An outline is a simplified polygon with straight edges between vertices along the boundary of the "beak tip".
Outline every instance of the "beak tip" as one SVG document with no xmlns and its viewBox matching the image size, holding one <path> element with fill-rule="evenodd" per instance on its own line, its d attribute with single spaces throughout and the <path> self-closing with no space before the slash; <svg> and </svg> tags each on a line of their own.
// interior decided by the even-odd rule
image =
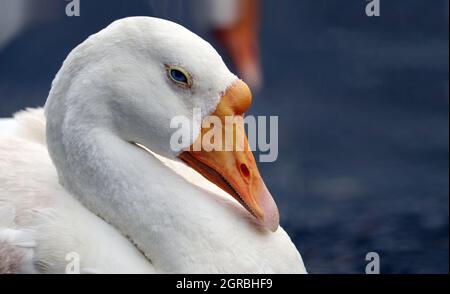
<svg viewBox="0 0 450 294">
<path fill-rule="evenodd" d="M 268 228 L 271 232 L 275 232 L 278 230 L 279 224 L 279 217 L 278 210 L 276 210 L 276 213 L 273 213 L 264 217 L 263 222 L 266 228 Z"/>
<path fill-rule="evenodd" d="M 263 210 L 264 214 L 263 219 L 262 217 L 262 222 L 266 228 L 267 228 L 272 232 L 276 232 L 279 226 L 279 212 L 276 204 L 273 198 L 265 186 L 264 192 L 262 195 L 261 202 L 261 206 Z"/>
</svg>

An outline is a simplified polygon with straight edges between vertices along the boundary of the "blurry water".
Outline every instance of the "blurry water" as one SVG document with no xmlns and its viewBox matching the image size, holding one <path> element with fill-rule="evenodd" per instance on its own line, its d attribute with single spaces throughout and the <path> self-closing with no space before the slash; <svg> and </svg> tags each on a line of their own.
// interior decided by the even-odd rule
<svg viewBox="0 0 450 294">
<path fill-rule="evenodd" d="M 262 52 L 265 69 L 265 89 L 256 94 L 252 114 L 280 115 L 280 153 L 278 162 L 261 164 L 261 171 L 280 207 L 283 224 L 302 253 L 309 271 L 313 273 L 364 273 L 366 252 L 375 251 L 381 255 L 381 272 L 386 273 L 448 273 L 449 168 L 448 67 L 448 0 L 382 0 L 382 17 L 369 19 L 364 13 L 365 1 L 323 0 L 264 0 L 263 8 Z M 82 17 L 76 19 L 60 18 L 57 23 L 35 26 L 25 31 L 0 53 L 0 116 L 7 116 L 20 108 L 44 104 L 53 76 L 72 47 L 113 20 L 124 16 L 152 14 L 147 1 L 124 2 L 120 1 L 83 1 Z M 192 22 L 186 18 L 185 24 L 191 26 Z M 160 15 L 157 7 L 153 14 Z"/>
<path fill-rule="evenodd" d="M 272 1 L 266 1 L 263 41 L 267 89 L 257 96 L 254 112 L 264 114 L 280 114 L 280 157 L 276 165 L 264 164 L 263 173 L 277 196 L 283 212 L 285 225 L 303 254 L 305 261 L 311 272 L 364 272 L 366 252 L 375 251 L 381 255 L 381 271 L 387 273 L 448 272 L 448 199 L 449 195 L 448 172 L 448 14 L 447 1 L 382 1 L 382 17 L 374 19 L 364 15 L 364 1 L 337 1 L 287 1 L 277 5 Z"/>
</svg>

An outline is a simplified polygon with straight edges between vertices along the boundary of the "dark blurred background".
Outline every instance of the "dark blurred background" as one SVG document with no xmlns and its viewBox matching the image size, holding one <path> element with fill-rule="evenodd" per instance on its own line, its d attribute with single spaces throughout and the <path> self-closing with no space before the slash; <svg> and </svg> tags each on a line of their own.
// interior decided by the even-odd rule
<svg viewBox="0 0 450 294">
<path fill-rule="evenodd" d="M 381 273 L 449 273 L 449 73 L 448 42 L 449 0 L 381 0 L 381 16 L 369 18 L 365 13 L 366 0 L 262 0 L 261 5 L 260 51 L 264 79 L 260 90 L 256 91 L 251 115 L 279 115 L 279 159 L 274 163 L 261 163 L 260 169 L 280 208 L 282 223 L 301 252 L 310 273 L 364 273 L 367 253 L 375 250 L 381 256 Z M 225 52 L 201 22 L 192 1 L 169 0 L 103 1 L 81 0 L 81 16 L 66 17 L 64 0 L 0 0 L 0 117 L 7 117 L 25 107 L 43 106 L 52 80 L 70 50 L 89 36 L 119 18 L 136 15 L 151 15 L 176 20 L 209 40 L 226 56 Z M 226 58 L 232 69 L 234 64 Z"/>
</svg>

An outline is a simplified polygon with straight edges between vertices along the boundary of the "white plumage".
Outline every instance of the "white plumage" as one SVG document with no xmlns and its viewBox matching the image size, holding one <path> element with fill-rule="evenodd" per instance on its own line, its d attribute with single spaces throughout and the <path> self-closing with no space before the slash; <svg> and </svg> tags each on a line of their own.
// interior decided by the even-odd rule
<svg viewBox="0 0 450 294">
<path fill-rule="evenodd" d="M 191 117 L 193 107 L 201 107 L 203 116 L 210 115 L 219 102 L 221 93 L 236 80 L 210 45 L 182 27 L 160 19 L 137 17 L 117 21 L 79 46 L 70 54 L 54 81 L 45 109 L 31 109 L 16 115 L 14 119 L 0 120 L 0 272 L 64 273 L 69 262 L 66 257 L 74 252 L 80 257 L 81 273 L 306 273 L 300 254 L 282 228 L 273 233 L 262 228 L 247 211 L 227 194 L 178 161 L 168 146 L 170 135 L 170 118 L 179 113 Z M 168 83 L 164 65 L 168 63 L 183 64 L 195 78 L 195 96 Z M 127 142 L 138 142 L 150 150 L 144 150 Z"/>
</svg>

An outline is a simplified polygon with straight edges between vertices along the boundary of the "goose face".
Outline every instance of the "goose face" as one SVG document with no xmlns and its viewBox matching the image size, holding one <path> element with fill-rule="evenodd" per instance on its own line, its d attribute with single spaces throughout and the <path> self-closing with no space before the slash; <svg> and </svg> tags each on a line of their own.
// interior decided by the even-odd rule
<svg viewBox="0 0 450 294">
<path fill-rule="evenodd" d="M 124 93 L 118 97 L 131 97 L 120 101 L 127 102 L 116 109 L 127 110 L 126 118 L 133 118 L 132 123 L 126 126 L 126 135 L 134 135 L 128 139 L 165 155 L 178 157 L 209 180 L 230 194 L 266 227 L 273 231 L 278 228 L 279 218 L 277 206 L 262 179 L 247 141 L 243 121 L 243 115 L 251 105 L 252 95 L 248 86 L 229 71 L 219 55 L 211 45 L 181 26 L 165 21 L 153 19 L 146 29 L 127 27 L 129 37 L 138 32 L 140 46 L 137 54 L 133 53 L 133 60 L 142 58 L 141 62 L 134 63 L 132 67 L 142 69 L 137 80 L 143 90 L 142 95 L 137 95 L 138 99 L 133 99 L 133 93 Z M 225 140 L 226 118 L 237 118 L 236 138 L 244 139 L 233 143 L 233 151 L 204 151 L 208 148 L 202 142 L 210 128 L 202 128 L 202 122 L 208 119 L 210 115 L 220 118 L 222 122 L 221 132 L 223 143 Z M 194 128 L 191 136 L 183 145 L 183 152 L 174 153 L 167 145 L 174 130 L 167 128 L 170 124 L 169 120 L 178 115 L 183 115 L 191 119 L 190 123 Z M 194 108 L 201 109 L 201 121 L 195 121 L 192 115 Z M 198 141 L 202 147 L 202 151 L 190 151 Z M 158 130 L 157 134 L 149 135 L 149 130 Z M 165 22 L 153 29 L 153 23 Z M 121 87 L 127 90 L 131 87 Z M 161 143 L 155 146 L 156 141 Z"/>
<path fill-rule="evenodd" d="M 242 118 L 252 102 L 251 93 L 247 85 L 230 72 L 219 55 L 210 44 L 181 26 L 165 20 L 143 17 L 135 17 L 117 21 L 101 32 L 91 37 L 71 53 L 63 68 L 70 71 L 75 59 L 88 60 L 87 67 L 79 75 L 81 82 L 77 83 L 80 92 L 87 87 L 84 78 L 88 74 L 88 85 L 92 85 L 91 93 L 96 92 L 95 101 L 80 94 L 70 103 L 73 111 L 77 102 L 80 106 L 78 115 L 86 117 L 97 124 L 106 123 L 106 128 L 112 130 L 125 141 L 141 145 L 161 155 L 171 158 L 179 158 L 227 192 L 239 202 L 265 226 L 273 231 L 277 230 L 279 221 L 278 210 L 260 175 L 254 158 L 247 143 L 243 121 L 238 122 L 236 126 L 236 135 L 244 139 L 241 148 L 233 147 L 233 151 L 189 151 L 191 146 L 204 137 L 208 130 L 202 127 L 202 122 L 212 115 L 218 117 L 225 123 L 225 117 Z M 182 116 L 190 120 L 191 136 L 182 142 L 182 151 L 175 151 L 170 147 L 171 138 L 175 130 L 170 128 L 172 118 Z M 201 118 L 195 122 L 194 109 L 201 109 Z M 59 83 L 62 78 L 58 76 L 55 82 Z M 51 101 L 47 107 L 51 108 Z"/>
</svg>

